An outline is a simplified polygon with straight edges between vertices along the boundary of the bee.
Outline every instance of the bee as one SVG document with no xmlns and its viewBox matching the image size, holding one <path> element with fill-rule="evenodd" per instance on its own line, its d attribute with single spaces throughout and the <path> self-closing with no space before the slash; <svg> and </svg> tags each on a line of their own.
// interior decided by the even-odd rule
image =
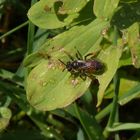
<svg viewBox="0 0 140 140">
<path fill-rule="evenodd" d="M 96 54 L 90 53 L 88 54 L 83 58 L 80 52 L 77 49 L 76 58 L 75 60 L 71 55 L 67 53 L 68 57 L 69 55 L 70 60 L 71 61 L 69 61 L 66 63 L 65 63 L 61 60 L 59 58 L 59 61 L 65 65 L 65 70 L 66 68 L 68 72 L 69 71 L 74 77 L 78 77 L 79 75 L 83 80 L 87 79 L 85 78 L 88 77 L 92 79 L 93 79 L 94 75 L 101 75 L 105 70 L 105 64 L 100 61 L 100 60 L 93 58 L 95 55 Z M 93 56 L 88 59 L 87 57 L 90 56 L 92 55 Z"/>
</svg>

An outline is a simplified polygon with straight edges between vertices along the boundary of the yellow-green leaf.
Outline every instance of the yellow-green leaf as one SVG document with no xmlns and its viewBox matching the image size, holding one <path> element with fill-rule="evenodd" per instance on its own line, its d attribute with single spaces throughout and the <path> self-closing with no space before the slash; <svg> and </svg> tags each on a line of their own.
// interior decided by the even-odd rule
<svg viewBox="0 0 140 140">
<path fill-rule="evenodd" d="M 128 44 L 130 48 L 132 57 L 132 61 L 133 65 L 137 68 L 140 68 L 140 46 L 139 31 L 139 25 L 140 24 L 137 23 L 133 24 L 133 25 L 129 27 L 128 32 Z"/>
<path fill-rule="evenodd" d="M 99 1 L 101 0 L 95 0 L 94 3 L 94 5 L 93 10 L 95 14 L 98 18 L 105 19 L 111 19 L 111 17 L 112 17 L 114 13 L 116 8 L 117 8 L 119 1 L 120 0 L 105 0 Z"/>
<path fill-rule="evenodd" d="M 0 110 L 0 131 L 4 130 L 7 126 L 9 123 L 9 121 L 12 115 L 11 110 L 9 110 L 9 109 L 5 107 L 1 107 Z"/>
<path fill-rule="evenodd" d="M 80 78 L 75 79 L 69 76 L 71 74 L 66 71 L 61 71 L 63 70 L 61 65 L 59 61 L 57 60 L 55 61 L 55 62 L 50 62 L 46 60 L 44 61 L 42 61 L 38 66 L 33 69 L 28 78 L 27 85 L 27 97 L 31 104 L 36 108 L 40 110 L 52 110 L 57 108 L 61 108 L 66 106 L 73 102 L 76 99 L 81 96 L 85 92 L 88 87 L 90 83 L 90 81 L 89 79 L 85 80 L 85 81 Z M 58 63 L 56 62 L 56 61 L 58 61 Z"/>
<path fill-rule="evenodd" d="M 34 4 L 29 10 L 27 16 L 28 14 L 28 17 L 33 23 L 41 28 L 50 29 L 57 28 L 65 26 L 65 23 L 64 22 L 59 20 L 55 12 L 54 3 L 55 5 L 56 0 L 40 0 L 40 1 Z"/>
<path fill-rule="evenodd" d="M 65 32 L 61 34 L 60 34 L 43 45 L 39 51 L 35 54 L 30 56 L 25 60 L 25 64 L 32 66 L 31 60 L 37 66 L 31 71 L 27 80 L 27 97 L 30 103 L 36 108 L 40 110 L 51 110 L 64 107 L 70 104 L 76 99 L 85 93 L 85 92 L 88 88 L 90 84 L 91 81 L 88 77 L 85 81 L 79 77 L 75 78 L 75 79 L 69 76 L 72 75 L 67 70 L 63 71 L 64 67 L 65 66 L 61 64 L 58 59 L 60 59 L 64 62 L 66 63 L 71 60 L 65 52 L 67 52 L 73 56 L 74 58 L 76 53 L 78 49 L 83 56 L 99 48 L 99 45 L 102 39 L 101 31 L 108 26 L 108 22 L 101 22 L 101 20 L 95 20 L 88 25 L 86 26 L 76 26 Z M 39 57 L 36 55 L 41 52 L 44 52 L 45 55 L 49 54 L 51 58 L 47 59 L 43 54 L 42 60 L 39 54 Z M 38 57 L 39 59 L 35 58 Z M 38 60 L 38 62 L 35 61 Z"/>
<path fill-rule="evenodd" d="M 98 97 L 98 101 L 97 105 L 98 107 L 101 103 L 104 96 L 104 93 L 107 87 L 112 79 L 114 75 L 117 70 L 119 62 L 119 60 L 121 56 L 122 51 L 121 48 L 114 46 L 110 46 L 112 47 L 108 47 L 104 52 L 100 53 L 101 54 L 99 58 L 104 61 L 104 64 L 105 62 L 107 68 L 106 72 L 96 78 L 98 79 L 100 84 L 99 86 Z"/>
</svg>

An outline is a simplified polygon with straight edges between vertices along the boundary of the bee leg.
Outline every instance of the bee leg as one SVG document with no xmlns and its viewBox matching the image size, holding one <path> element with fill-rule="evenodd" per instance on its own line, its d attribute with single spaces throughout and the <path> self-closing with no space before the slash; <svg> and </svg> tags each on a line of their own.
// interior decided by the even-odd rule
<svg viewBox="0 0 140 140">
<path fill-rule="evenodd" d="M 74 79 L 78 77 L 80 77 L 84 82 L 86 79 L 86 75 L 82 73 L 78 72 L 71 72 L 71 77 L 75 78 Z"/>
<path fill-rule="evenodd" d="M 66 68 L 66 64 L 60 59 L 57 59 L 63 64 Z M 64 68 L 63 68 L 62 72 L 66 69 Z"/>
<path fill-rule="evenodd" d="M 93 58 L 97 57 L 100 51 L 101 50 L 97 50 L 97 51 L 87 54 L 84 58 L 86 61 L 87 59 L 87 57 L 92 56 L 91 58 Z"/>
<path fill-rule="evenodd" d="M 92 81 L 95 80 L 95 76 L 91 75 L 88 76 Z"/>
<path fill-rule="evenodd" d="M 77 50 L 76 57 L 77 59 L 82 60 L 83 60 L 83 57 L 79 51 L 80 50 Z"/>
<path fill-rule="evenodd" d="M 77 48 L 75 46 L 76 51 L 77 50 L 76 54 L 76 58 L 79 60 L 83 60 L 83 57 Z"/>
<path fill-rule="evenodd" d="M 87 76 L 84 71 L 80 71 L 80 74 L 79 75 L 81 79 L 85 81 L 87 77 Z"/>
<path fill-rule="evenodd" d="M 79 60 L 81 60 L 81 59 L 77 53 L 76 54 L 76 58 Z"/>
<path fill-rule="evenodd" d="M 80 77 L 84 82 L 86 80 L 86 76 L 84 75 L 80 75 Z"/>
<path fill-rule="evenodd" d="M 62 64 L 66 66 L 66 64 L 60 59 L 58 59 Z"/>
<path fill-rule="evenodd" d="M 70 76 L 74 78 L 74 79 L 78 77 L 79 75 L 79 73 L 74 71 L 72 71 Z"/>
<path fill-rule="evenodd" d="M 69 58 L 73 61 L 74 61 L 74 59 L 69 53 L 65 51 L 65 52 Z"/>
</svg>

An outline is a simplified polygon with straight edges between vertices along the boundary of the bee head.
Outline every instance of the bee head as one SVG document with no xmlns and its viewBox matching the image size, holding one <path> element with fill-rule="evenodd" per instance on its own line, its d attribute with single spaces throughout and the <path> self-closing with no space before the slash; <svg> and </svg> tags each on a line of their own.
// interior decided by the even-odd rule
<svg viewBox="0 0 140 140">
<path fill-rule="evenodd" d="M 66 67 L 66 68 L 68 71 L 72 71 L 73 67 L 71 62 L 67 62 Z"/>
</svg>

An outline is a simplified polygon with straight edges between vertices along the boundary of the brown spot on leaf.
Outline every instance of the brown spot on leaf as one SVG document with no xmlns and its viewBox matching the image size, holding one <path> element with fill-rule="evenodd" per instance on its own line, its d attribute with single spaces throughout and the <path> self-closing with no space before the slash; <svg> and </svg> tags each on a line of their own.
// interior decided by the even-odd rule
<svg viewBox="0 0 140 140">
<path fill-rule="evenodd" d="M 78 79 L 72 79 L 72 81 L 71 81 L 74 86 L 75 86 L 79 83 Z"/>
<path fill-rule="evenodd" d="M 45 59 L 50 59 L 51 56 L 47 53 L 43 51 L 39 51 L 38 54 L 40 56 Z"/>
<path fill-rule="evenodd" d="M 108 28 L 107 26 L 106 28 L 104 28 L 101 32 L 101 33 L 104 37 L 107 33 L 109 29 Z"/>
<path fill-rule="evenodd" d="M 47 5 L 45 5 L 44 8 L 45 11 L 47 12 L 51 11 L 51 8 Z"/>
<path fill-rule="evenodd" d="M 65 7 L 60 7 L 58 11 L 58 14 L 64 15 L 68 13 L 67 12 L 64 8 Z"/>
</svg>

